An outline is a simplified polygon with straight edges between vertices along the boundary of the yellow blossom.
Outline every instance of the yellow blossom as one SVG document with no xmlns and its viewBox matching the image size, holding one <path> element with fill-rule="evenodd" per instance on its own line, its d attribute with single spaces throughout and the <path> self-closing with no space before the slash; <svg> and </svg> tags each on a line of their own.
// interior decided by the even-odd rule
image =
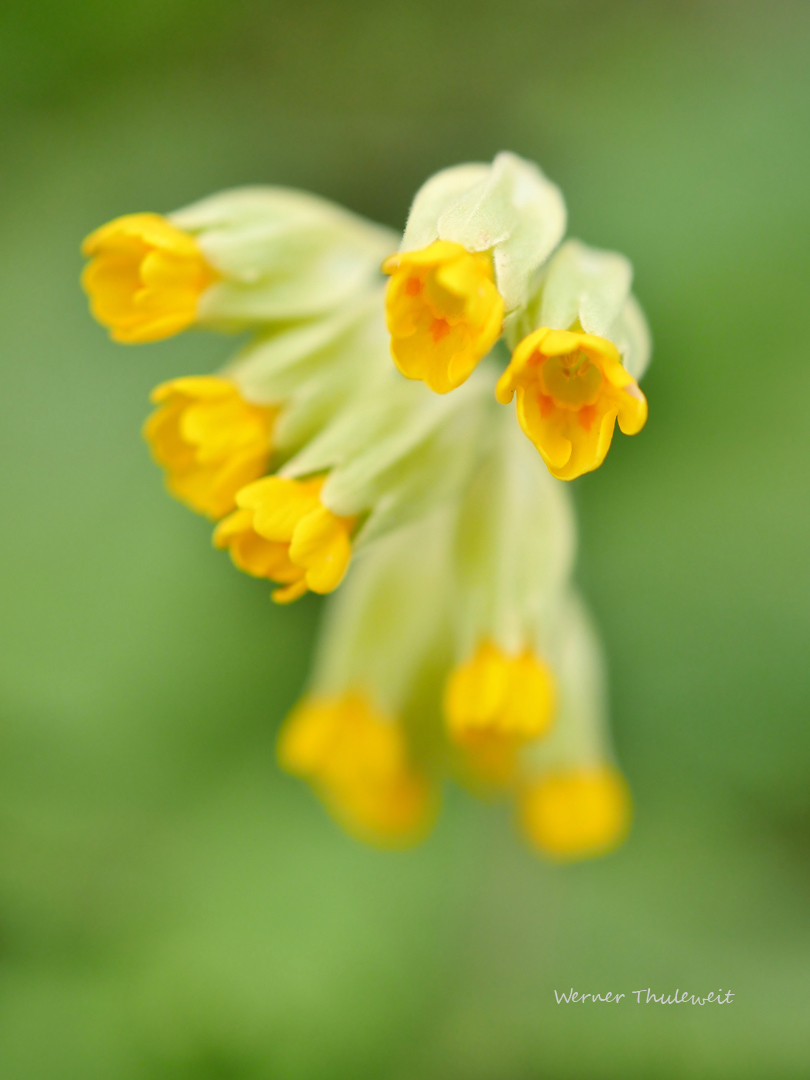
<svg viewBox="0 0 810 1080">
<path fill-rule="evenodd" d="M 495 394 L 501 403 L 507 404 L 517 390 L 517 416 L 522 429 L 536 446 L 552 474 L 559 479 L 570 480 L 599 467 L 609 450 L 617 418 L 622 432 L 631 435 L 641 430 L 647 420 L 647 402 L 636 382 L 624 368 L 617 348 L 610 341 L 592 334 L 542 327 L 526 337 L 517 347 L 508 367 L 499 380 Z"/>
<path fill-rule="evenodd" d="M 583 767 L 545 774 L 527 785 L 522 793 L 520 807 L 523 827 L 530 841 L 544 853 L 561 861 L 571 860 L 604 854 L 622 842 L 629 827 L 631 812 L 630 795 L 625 781 L 618 771 L 609 767 L 599 766 L 589 768 Z"/>
<path fill-rule="evenodd" d="M 446 686 L 444 704 L 445 717 L 450 737 L 464 750 L 467 761 L 480 778 L 499 784 L 508 782 L 513 775 L 517 752 L 522 744 L 545 734 L 553 723 L 556 701 L 556 689 L 553 676 L 548 667 L 528 650 L 516 656 L 508 656 L 490 641 L 481 644 L 472 658 L 452 671 Z"/>
<path fill-rule="evenodd" d="M 374 708 L 366 694 L 355 691 L 336 696 L 305 698 L 287 719 L 279 737 L 278 755 L 282 768 L 311 782 L 338 820 L 361 838 L 383 844 L 398 845 L 419 839 L 430 819 L 433 800 L 430 785 L 410 761 L 406 739 L 400 723 Z"/>
<path fill-rule="evenodd" d="M 195 239 L 158 214 L 142 213 L 120 217 L 94 231 L 84 241 L 81 252 L 91 260 L 82 274 L 82 284 L 90 299 L 91 310 L 95 318 L 108 329 L 113 340 L 124 343 L 152 342 L 167 338 L 187 328 L 195 321 L 200 296 L 216 279 L 216 275 L 204 258 Z"/>
<path fill-rule="evenodd" d="M 273 593 L 273 599 L 281 604 L 291 602 L 310 590 L 319 593 L 330 593 L 340 584 L 348 568 L 352 553 L 351 536 L 356 520 L 337 516 L 325 507 L 319 497 L 324 481 L 323 477 L 302 481 L 273 476 L 264 478 L 242 488 L 235 499 L 239 509 L 219 524 L 213 536 L 216 547 L 229 549 L 235 565 L 254 576 L 270 579 L 284 586 Z"/>
<path fill-rule="evenodd" d="M 179 499 L 196 511 L 215 520 L 234 510 L 237 490 L 266 473 L 270 457 L 272 431 L 277 412 L 274 408 L 254 405 L 244 400 L 235 385 L 228 379 L 212 376 L 176 378 L 155 388 L 150 398 L 159 406 L 146 421 L 144 432 L 154 458 L 165 469 L 167 487 Z"/>
<path fill-rule="evenodd" d="M 386 308 L 392 355 L 399 370 L 409 378 L 423 381 L 435 392 L 446 393 L 462 384 L 500 337 L 505 303 L 495 287 L 491 256 L 485 253 L 471 253 L 458 243 L 436 240 L 423 250 L 402 252 L 386 260 L 382 269 L 391 276 L 387 294 Z"/>
</svg>

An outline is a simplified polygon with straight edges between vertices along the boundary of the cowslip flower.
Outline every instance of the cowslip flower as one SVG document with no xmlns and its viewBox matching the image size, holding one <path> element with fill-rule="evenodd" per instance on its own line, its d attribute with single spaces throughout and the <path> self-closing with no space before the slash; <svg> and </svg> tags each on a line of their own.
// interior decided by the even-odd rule
<svg viewBox="0 0 810 1080">
<path fill-rule="evenodd" d="M 392 277 L 388 294 L 388 323 L 392 339 L 392 355 L 400 371 L 410 378 L 423 380 L 434 391 L 444 393 L 454 389 L 467 379 L 477 364 L 490 350 L 501 335 L 505 303 L 495 287 L 492 260 L 487 254 L 471 253 L 459 244 L 438 239 L 424 249 L 392 256 L 384 263 L 384 268 Z"/>
<path fill-rule="evenodd" d="M 454 668 L 447 681 L 444 698 L 444 712 L 450 737 L 463 751 L 469 766 L 483 781 L 505 784 L 514 773 L 518 751 L 523 744 L 545 734 L 553 723 L 556 703 L 556 683 L 551 669 L 528 649 L 511 656 L 490 641 L 483 640 L 470 660 Z"/>
<path fill-rule="evenodd" d="M 313 786 L 332 815 L 355 836 L 383 846 L 404 846 L 423 838 L 435 817 L 444 777 L 513 802 L 525 837 L 537 850 L 557 861 L 601 855 L 622 841 L 630 821 L 630 800 L 611 749 L 600 647 L 583 603 L 571 586 L 577 531 L 566 481 L 600 465 L 617 421 L 625 433 L 641 429 L 647 405 L 637 385 L 649 359 L 649 333 L 631 290 L 629 262 L 563 238 L 566 211 L 560 192 L 533 164 L 502 153 L 489 165 L 465 165 L 439 172 L 417 192 L 403 238 L 315 197 L 272 187 L 227 192 L 170 215 L 130 215 L 98 230 L 85 243 L 90 262 L 83 279 L 96 315 L 121 342 L 157 340 L 190 327 L 250 332 L 232 359 L 216 374 L 169 379 L 153 391 L 156 409 L 143 430 L 173 495 L 217 522 L 213 540 L 247 574 L 274 582 L 273 600 L 286 604 L 309 592 L 331 594 L 309 685 L 279 732 L 278 763 Z M 517 394 L 517 415 L 503 406 Z"/>
<path fill-rule="evenodd" d="M 647 402 L 636 381 L 647 364 L 649 340 L 640 310 L 629 293 L 631 276 L 629 264 L 620 256 L 591 249 L 569 240 L 551 260 L 532 314 L 541 324 L 518 343 L 507 368 L 499 380 L 496 391 L 499 402 L 507 405 L 517 392 L 517 415 L 521 427 L 537 448 L 554 477 L 568 481 L 601 466 L 610 447 L 616 422 L 626 435 L 638 434 L 647 419 Z"/>
<path fill-rule="evenodd" d="M 124 343 L 141 343 L 161 340 L 188 328 L 195 322 L 201 296 L 216 280 L 216 271 L 207 261 L 194 237 L 158 214 L 142 213 L 121 217 L 94 231 L 84 242 L 81 252 L 90 259 L 82 277 L 82 284 L 89 296 L 92 313 L 101 324 L 109 328 L 113 340 Z"/>
<path fill-rule="evenodd" d="M 444 394 L 462 384 L 499 338 L 505 317 L 513 318 L 526 303 L 531 275 L 557 245 L 565 229 L 565 207 L 559 190 L 534 166 L 507 152 L 497 156 L 491 165 L 468 165 L 442 171 L 422 186 L 413 203 L 399 253 L 388 259 L 383 267 L 391 276 L 387 298 L 387 313 L 393 360 L 406 377 L 422 380 L 435 391 Z"/>
<path fill-rule="evenodd" d="M 392 233 L 320 198 L 278 188 L 247 188 L 223 193 L 163 217 L 154 213 L 131 214 L 116 219 L 91 233 L 84 242 L 82 252 L 90 260 L 81 278 L 94 315 L 108 329 L 113 340 L 125 343 L 154 342 L 196 325 L 236 331 L 265 323 L 323 315 L 340 307 L 379 279 L 379 265 L 397 241 Z"/>
<path fill-rule="evenodd" d="M 217 376 L 199 376 L 174 379 L 160 385 L 151 393 L 152 401 L 159 406 L 144 425 L 144 435 L 157 462 L 164 467 L 169 491 L 193 509 L 217 520 L 234 508 L 237 491 L 264 474 L 269 466 L 276 409 L 254 405 L 244 399 L 232 381 Z"/>
<path fill-rule="evenodd" d="M 244 486 L 237 496 L 238 509 L 218 525 L 214 535 L 215 546 L 229 550 L 236 566 L 253 576 L 267 578 L 283 585 L 272 594 L 277 603 L 289 603 L 310 590 L 317 593 L 329 593 L 339 585 L 346 573 L 352 556 L 351 536 L 356 519 L 335 515 L 323 504 L 320 495 L 325 478 L 319 476 L 305 482 L 272 475 Z"/>
</svg>

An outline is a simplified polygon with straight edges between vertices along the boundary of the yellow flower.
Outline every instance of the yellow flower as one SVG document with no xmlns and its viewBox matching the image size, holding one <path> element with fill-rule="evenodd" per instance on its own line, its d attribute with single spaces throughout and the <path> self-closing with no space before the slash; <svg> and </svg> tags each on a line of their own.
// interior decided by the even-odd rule
<svg viewBox="0 0 810 1080">
<path fill-rule="evenodd" d="M 435 392 L 446 393 L 462 384 L 500 337 L 505 303 L 495 287 L 491 256 L 485 253 L 471 253 L 457 243 L 438 240 L 421 250 L 404 252 L 390 257 L 383 265 L 383 270 L 391 276 L 387 294 L 386 308 L 392 355 L 399 370 L 409 378 L 423 381 Z"/>
<path fill-rule="evenodd" d="M 647 402 L 636 382 L 623 367 L 618 350 L 610 341 L 592 334 L 541 327 L 523 340 L 515 350 L 510 364 L 497 383 L 496 395 L 501 404 L 508 404 L 517 390 L 517 415 L 522 429 L 536 446 L 552 474 L 559 479 L 571 480 L 600 466 L 610 447 L 617 417 L 621 431 L 631 436 L 641 430 L 647 420 Z"/>
<path fill-rule="evenodd" d="M 158 214 L 142 213 L 120 217 L 94 231 L 84 241 L 81 252 L 91 260 L 82 274 L 82 284 L 90 299 L 90 307 L 95 318 L 108 329 L 113 340 L 124 343 L 152 342 L 167 338 L 187 328 L 195 321 L 200 295 L 216 280 L 216 275 L 203 257 L 195 239 Z"/>
<path fill-rule="evenodd" d="M 350 538 L 356 519 L 336 516 L 322 504 L 319 495 L 324 482 L 323 477 L 302 481 L 273 476 L 264 478 L 242 488 L 235 499 L 239 509 L 219 524 L 214 534 L 214 544 L 221 549 L 229 549 L 235 565 L 253 576 L 267 578 L 285 586 L 273 592 L 273 599 L 279 603 L 291 602 L 310 590 L 319 593 L 330 593 L 340 584 L 348 568 L 353 553 Z"/>
<path fill-rule="evenodd" d="M 150 398 L 159 406 L 146 421 L 143 431 L 154 458 L 166 471 L 166 484 L 172 494 L 196 511 L 217 520 L 235 508 L 236 493 L 247 484 L 266 473 L 271 451 L 271 437 L 277 409 L 247 403 L 230 380 L 213 376 L 199 376 L 174 379 L 155 388 Z"/>
<path fill-rule="evenodd" d="M 626 783 L 620 773 L 613 768 L 600 766 L 588 768 L 584 767 L 547 774 L 528 784 L 522 794 L 520 808 L 523 827 L 530 841 L 544 853 L 561 861 L 601 855 L 619 845 L 625 838 L 631 818 L 631 802 Z"/>
<path fill-rule="evenodd" d="M 311 782 L 339 821 L 361 838 L 389 845 L 408 843 L 420 838 L 430 820 L 434 800 L 428 780 L 417 771 L 409 759 L 407 743 L 401 725 L 384 713 L 377 711 L 364 693 L 350 692 L 338 696 L 305 698 L 287 719 L 279 737 L 278 754 L 280 764 L 288 771 Z"/>
<path fill-rule="evenodd" d="M 522 744 L 545 734 L 552 724 L 556 703 L 555 681 L 549 668 L 528 650 L 516 656 L 507 656 L 493 643 L 486 641 L 480 645 L 472 659 L 452 670 L 446 685 L 444 704 L 445 717 L 450 737 L 464 750 L 468 763 L 481 779 L 498 784 L 506 783 L 512 778 L 518 750 Z"/>
</svg>

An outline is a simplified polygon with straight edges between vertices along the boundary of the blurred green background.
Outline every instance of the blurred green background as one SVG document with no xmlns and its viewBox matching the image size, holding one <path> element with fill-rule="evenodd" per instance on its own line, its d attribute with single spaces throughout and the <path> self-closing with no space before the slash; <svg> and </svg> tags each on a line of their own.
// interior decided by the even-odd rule
<svg viewBox="0 0 810 1080">
<path fill-rule="evenodd" d="M 0 13 L 0 444 L 4 499 L 0 746 L 0 1076 L 5 1080 L 414 1080 L 800 1079 L 810 1075 L 810 743 L 808 501 L 810 358 L 804 328 L 810 272 L 810 5 L 726 2 L 323 2 L 6 0 Z M 652 419 L 637 439 L 618 438 L 604 468 L 575 484 L 581 523 L 580 579 L 601 623 L 611 664 L 611 705 L 619 753 L 636 795 L 636 826 L 624 849 L 604 860 L 562 869 L 541 863 L 514 836 L 508 811 L 448 789 L 443 816 L 426 845 L 405 855 L 367 850 L 339 832 L 307 789 L 275 768 L 273 732 L 302 686 L 321 606 L 313 598 L 279 611 L 263 585 L 238 574 L 210 547 L 209 526 L 167 498 L 139 435 L 151 385 L 168 376 L 211 370 L 227 356 L 231 342 L 195 333 L 151 347 L 116 348 L 90 319 L 78 283 L 80 238 L 121 212 L 173 209 L 224 186 L 263 181 L 304 187 L 400 227 L 413 192 L 434 169 L 510 149 L 536 160 L 566 191 L 572 234 L 630 255 L 657 345 L 646 388 Z M 732 990 L 732 1007 L 636 1005 L 631 991 L 650 986 L 657 992 Z M 628 994 L 621 1006 L 556 1006 L 554 988 Z"/>
</svg>

